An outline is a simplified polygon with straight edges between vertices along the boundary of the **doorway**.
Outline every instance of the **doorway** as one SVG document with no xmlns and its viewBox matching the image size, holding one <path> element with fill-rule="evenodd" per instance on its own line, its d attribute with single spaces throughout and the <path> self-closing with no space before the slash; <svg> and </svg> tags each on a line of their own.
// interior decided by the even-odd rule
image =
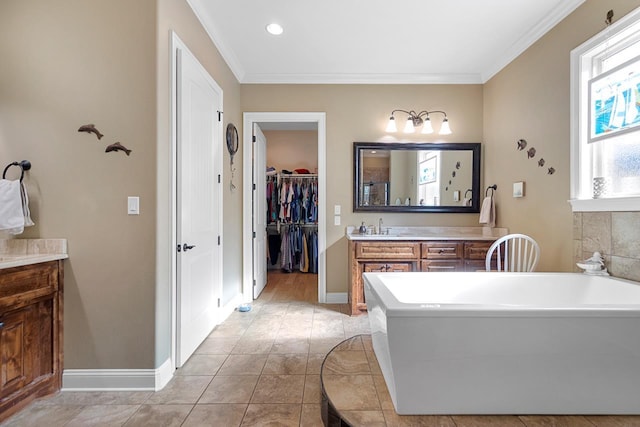
<svg viewBox="0 0 640 427">
<path fill-rule="evenodd" d="M 265 215 L 260 207 L 255 211 L 254 202 L 256 198 L 266 198 L 266 186 L 257 183 L 255 176 L 258 172 L 254 166 L 254 146 L 253 137 L 255 124 L 271 131 L 278 128 L 287 129 L 313 128 L 317 130 L 317 207 L 317 274 L 318 302 L 322 303 L 326 302 L 325 256 L 326 248 L 326 187 L 325 183 L 326 159 L 325 155 L 326 145 L 325 113 L 281 113 L 244 113 L 243 144 L 244 197 L 243 220 L 243 228 L 245 235 L 243 242 L 243 298 L 245 302 L 251 302 L 254 297 L 255 280 L 260 278 L 259 266 L 266 265 L 266 257 L 261 261 L 256 259 L 260 251 L 256 251 L 256 239 L 254 235 L 256 225 L 255 212 L 260 212 Z M 257 158 L 257 165 L 262 164 L 262 160 Z"/>
</svg>

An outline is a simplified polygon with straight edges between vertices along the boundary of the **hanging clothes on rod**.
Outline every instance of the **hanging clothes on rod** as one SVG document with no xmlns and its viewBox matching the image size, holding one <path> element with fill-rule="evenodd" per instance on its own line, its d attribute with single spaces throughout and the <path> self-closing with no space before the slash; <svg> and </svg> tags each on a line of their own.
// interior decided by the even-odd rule
<svg viewBox="0 0 640 427">
<path fill-rule="evenodd" d="M 266 213 L 267 219 L 269 248 L 268 259 L 271 265 L 279 265 L 284 272 L 291 272 L 297 269 L 302 272 L 317 273 L 317 229 L 318 207 L 318 174 L 278 174 L 268 173 L 266 184 Z"/>
<path fill-rule="evenodd" d="M 267 206 L 267 224 L 277 223 L 286 224 L 317 224 L 318 210 L 318 183 L 316 174 L 308 175 L 301 175 L 279 174 L 274 176 L 267 176 L 266 188 Z"/>
</svg>

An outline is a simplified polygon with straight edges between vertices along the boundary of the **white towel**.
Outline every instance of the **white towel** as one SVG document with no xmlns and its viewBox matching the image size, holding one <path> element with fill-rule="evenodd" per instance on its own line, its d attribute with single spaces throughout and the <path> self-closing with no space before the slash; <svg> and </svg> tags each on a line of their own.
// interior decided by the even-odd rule
<svg viewBox="0 0 640 427">
<path fill-rule="evenodd" d="M 14 235 L 22 233 L 25 226 L 30 226 L 34 224 L 30 217 L 30 212 L 28 206 L 28 198 L 26 190 L 23 183 L 18 180 L 13 181 L 4 179 L 0 179 L 0 229 Z"/>
<path fill-rule="evenodd" d="M 463 206 L 470 206 L 472 205 L 472 201 L 471 198 L 464 198 L 463 201 Z"/>
<path fill-rule="evenodd" d="M 21 182 L 20 188 L 21 190 L 22 207 L 24 216 L 24 227 L 35 225 L 30 216 L 29 202 L 28 197 L 27 191 L 24 182 Z"/>
<path fill-rule="evenodd" d="M 486 197 L 483 201 L 479 218 L 479 223 L 486 224 L 490 227 L 495 227 L 496 222 L 495 203 L 492 195 Z"/>
</svg>

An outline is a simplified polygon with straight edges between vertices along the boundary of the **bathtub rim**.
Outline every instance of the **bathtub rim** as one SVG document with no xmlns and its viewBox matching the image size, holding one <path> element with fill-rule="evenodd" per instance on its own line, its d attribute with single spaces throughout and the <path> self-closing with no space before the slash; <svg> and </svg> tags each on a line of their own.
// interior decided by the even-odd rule
<svg viewBox="0 0 640 427">
<path fill-rule="evenodd" d="M 365 293 L 374 292 L 381 308 L 387 317 L 441 317 L 445 316 L 456 317 L 570 317 L 640 317 L 640 304 L 583 304 L 579 306 L 533 306 L 498 304 L 490 305 L 485 304 L 419 303 L 407 303 L 399 301 L 384 283 L 384 277 L 390 275 L 399 275 L 416 277 L 426 275 L 432 280 L 452 280 L 451 275 L 474 275 L 478 274 L 516 277 L 524 275 L 531 276 L 581 276 L 585 273 L 553 272 L 537 272 L 521 273 L 499 272 L 399 272 L 377 273 L 369 272 L 363 274 L 365 299 L 369 301 Z M 604 275 L 602 279 L 615 281 L 640 286 L 638 282 Z"/>
</svg>

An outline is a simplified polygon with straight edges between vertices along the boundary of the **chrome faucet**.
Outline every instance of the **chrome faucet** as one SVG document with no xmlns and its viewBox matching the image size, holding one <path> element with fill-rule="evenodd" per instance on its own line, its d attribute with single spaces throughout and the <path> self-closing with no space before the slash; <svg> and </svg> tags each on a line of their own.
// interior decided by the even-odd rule
<svg viewBox="0 0 640 427">
<path fill-rule="evenodd" d="M 383 222 L 382 218 L 379 218 L 378 225 L 378 234 L 381 235 L 383 234 L 383 232 L 382 228 Z"/>
</svg>

